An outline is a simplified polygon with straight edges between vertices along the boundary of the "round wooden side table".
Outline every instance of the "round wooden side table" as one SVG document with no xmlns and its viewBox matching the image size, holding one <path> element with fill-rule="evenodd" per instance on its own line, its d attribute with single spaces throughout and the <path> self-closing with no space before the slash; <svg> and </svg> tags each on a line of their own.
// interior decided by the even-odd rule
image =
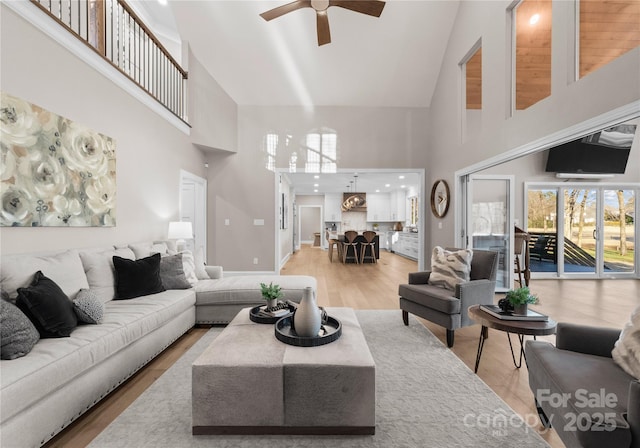
<svg viewBox="0 0 640 448">
<path fill-rule="evenodd" d="M 469 317 L 482 325 L 477 354 L 474 372 L 477 373 L 485 340 L 488 336 L 488 328 L 506 332 L 508 338 L 514 365 L 517 369 L 521 367 L 524 354 L 524 336 L 529 335 L 534 337 L 539 336 L 555 334 L 557 325 L 555 321 L 550 318 L 546 321 L 514 320 L 507 320 L 496 317 L 482 310 L 479 305 L 474 305 L 468 308 Z M 520 345 L 520 351 L 519 362 L 516 362 L 516 358 L 513 350 L 513 346 L 511 342 L 510 333 L 517 334 Z"/>
</svg>

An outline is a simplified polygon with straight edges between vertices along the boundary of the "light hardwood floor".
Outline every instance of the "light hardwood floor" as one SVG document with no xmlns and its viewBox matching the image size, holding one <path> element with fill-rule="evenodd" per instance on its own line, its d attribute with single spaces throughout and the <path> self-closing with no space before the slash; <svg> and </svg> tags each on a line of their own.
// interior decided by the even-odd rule
<svg viewBox="0 0 640 448">
<path fill-rule="evenodd" d="M 315 276 L 318 282 L 318 303 L 322 306 L 345 306 L 357 309 L 398 309 L 397 285 L 406 282 L 408 273 L 417 271 L 417 263 L 396 255 L 381 251 L 379 263 L 363 265 L 342 265 L 335 256 L 332 264 L 329 260 L 326 251 L 316 247 L 305 246 L 293 255 L 282 270 L 283 275 L 301 274 Z M 532 280 L 530 287 L 542 300 L 535 308 L 558 321 L 622 328 L 634 308 L 640 304 L 640 280 Z M 207 328 L 194 328 L 165 351 L 128 381 L 46 445 L 50 447 L 84 447 L 104 429 L 206 332 Z M 528 382 L 526 366 L 519 369 L 514 368 L 505 333 L 489 329 L 490 338 L 485 343 L 478 376 L 519 414 L 555 448 L 564 446 L 553 430 L 544 432 L 538 420 Z M 455 344 L 452 350 L 471 370 L 474 366 L 480 327 L 476 325 L 455 331 Z M 422 322 L 445 344 L 446 337 L 444 329 L 429 322 Z M 404 325 L 398 310 L 398 326 Z M 538 338 L 554 342 L 554 336 Z"/>
</svg>

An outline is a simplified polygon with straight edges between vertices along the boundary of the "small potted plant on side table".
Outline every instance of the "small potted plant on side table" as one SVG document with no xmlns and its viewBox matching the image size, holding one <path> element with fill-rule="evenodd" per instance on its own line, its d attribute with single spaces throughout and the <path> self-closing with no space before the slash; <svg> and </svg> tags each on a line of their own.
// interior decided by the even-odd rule
<svg viewBox="0 0 640 448">
<path fill-rule="evenodd" d="M 507 292 L 506 297 L 508 301 L 514 308 L 514 313 L 517 314 L 526 315 L 528 310 L 528 305 L 538 303 L 538 297 L 530 293 L 529 287 L 521 287 Z"/>
<path fill-rule="evenodd" d="M 264 283 L 260 283 L 262 298 L 267 301 L 267 311 L 271 309 L 276 307 L 279 299 L 283 296 L 280 285 L 275 285 L 271 282 L 268 286 Z"/>
</svg>

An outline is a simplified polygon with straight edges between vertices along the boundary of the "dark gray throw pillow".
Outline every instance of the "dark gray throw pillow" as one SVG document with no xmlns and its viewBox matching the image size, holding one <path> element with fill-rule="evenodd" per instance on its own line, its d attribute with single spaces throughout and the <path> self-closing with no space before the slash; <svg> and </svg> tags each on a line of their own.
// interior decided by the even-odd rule
<svg viewBox="0 0 640 448">
<path fill-rule="evenodd" d="M 116 286 L 116 299 L 129 299 L 161 292 L 165 290 L 160 279 L 160 263 L 161 257 L 159 253 L 137 260 L 132 260 L 116 256 L 112 256 L 115 270 Z"/>
<path fill-rule="evenodd" d="M 91 324 L 98 324 L 102 321 L 104 313 L 104 304 L 98 297 L 95 292 L 89 289 L 81 289 L 73 302 L 75 312 L 80 322 Z"/>
<path fill-rule="evenodd" d="M 54 281 L 45 276 L 39 271 L 35 274 L 31 286 L 24 288 L 17 288 L 18 296 L 15 303 L 21 311 L 28 317 L 38 330 L 41 338 L 47 338 L 68 337 L 77 325 L 77 318 L 74 312 L 72 303 L 66 295 Z"/>
<path fill-rule="evenodd" d="M 28 317 L 23 313 L 13 304 L 4 300 L 0 300 L 0 359 L 7 360 L 15 359 L 24 356 L 30 352 L 39 339 L 39 335 L 38 331 Z"/>
<path fill-rule="evenodd" d="M 166 256 L 161 258 L 160 267 L 160 275 L 162 283 L 165 289 L 188 289 L 192 286 L 188 281 L 184 272 L 182 254 L 174 254 L 176 255 Z"/>
</svg>

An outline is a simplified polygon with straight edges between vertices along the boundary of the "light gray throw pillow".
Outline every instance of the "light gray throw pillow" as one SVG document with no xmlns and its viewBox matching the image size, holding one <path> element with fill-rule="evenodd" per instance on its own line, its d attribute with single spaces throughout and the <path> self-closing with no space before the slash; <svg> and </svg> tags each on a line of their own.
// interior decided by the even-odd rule
<svg viewBox="0 0 640 448">
<path fill-rule="evenodd" d="M 187 279 L 183 265 L 183 254 L 178 254 L 162 257 L 160 263 L 160 278 L 165 289 L 188 289 L 192 287 L 191 283 Z"/>
<path fill-rule="evenodd" d="M 457 284 L 470 281 L 470 271 L 472 258 L 473 254 L 472 250 L 468 250 L 448 251 L 437 245 L 433 250 L 431 264 L 431 272 L 428 282 L 430 285 L 439 286 L 451 290 L 455 290 Z"/>
<path fill-rule="evenodd" d="M 104 315 L 104 304 L 95 292 L 89 289 L 81 289 L 73 302 L 75 312 L 80 322 L 91 324 L 100 324 Z"/>
<path fill-rule="evenodd" d="M 25 314 L 13 304 L 3 299 L 0 299 L 0 358 L 4 360 L 11 360 L 27 355 L 39 340 L 39 333 L 33 324 Z"/>
</svg>

